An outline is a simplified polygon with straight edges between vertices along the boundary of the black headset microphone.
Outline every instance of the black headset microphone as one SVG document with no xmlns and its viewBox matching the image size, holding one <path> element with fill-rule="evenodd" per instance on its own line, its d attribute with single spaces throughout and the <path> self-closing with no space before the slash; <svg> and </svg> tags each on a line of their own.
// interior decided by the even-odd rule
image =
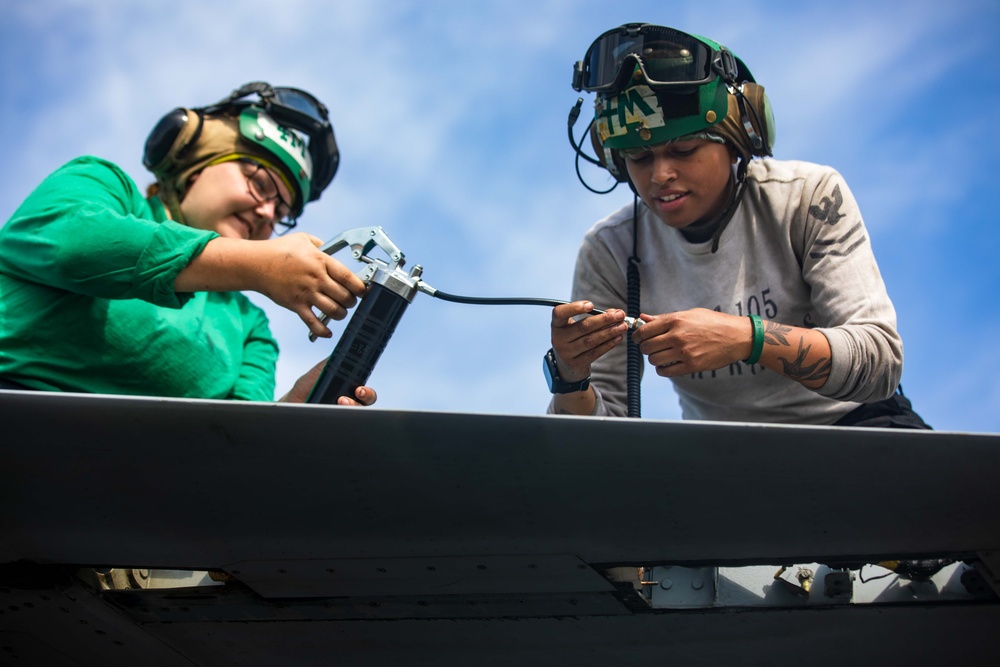
<svg viewBox="0 0 1000 667">
<path fill-rule="evenodd" d="M 568 118 L 568 134 L 569 140 L 578 158 L 581 157 L 591 163 L 598 166 L 603 166 L 600 161 L 585 154 L 581 151 L 582 139 L 578 144 L 573 134 L 573 129 L 580 115 L 583 102 L 583 98 L 581 96 L 570 110 Z M 588 133 L 590 127 L 588 125 Z"/>
<path fill-rule="evenodd" d="M 569 141 L 576 155 L 575 164 L 575 169 L 579 180 L 584 187 L 595 194 L 607 194 L 614 190 L 621 181 L 613 162 L 605 163 L 584 153 L 582 149 L 583 138 L 578 143 L 573 134 L 573 129 L 579 117 L 584 99 L 579 97 L 576 103 L 569 112 L 567 129 Z M 611 173 L 615 180 L 611 187 L 605 190 L 598 190 L 589 185 L 584 178 L 580 170 L 580 162 L 581 158 L 594 165 L 607 170 Z M 591 120 L 583 137 L 587 136 L 592 132 L 594 120 Z"/>
</svg>

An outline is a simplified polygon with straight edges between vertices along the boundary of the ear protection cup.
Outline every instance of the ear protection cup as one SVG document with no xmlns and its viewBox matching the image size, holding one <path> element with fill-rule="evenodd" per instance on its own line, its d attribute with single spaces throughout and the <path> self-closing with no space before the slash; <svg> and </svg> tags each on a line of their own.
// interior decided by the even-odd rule
<svg viewBox="0 0 1000 667">
<path fill-rule="evenodd" d="M 589 133 L 592 147 L 597 158 L 601 166 L 608 170 L 618 183 L 628 183 L 628 176 L 624 162 L 617 151 L 603 147 L 598 135 L 596 124 L 592 123 L 589 129 Z"/>
<path fill-rule="evenodd" d="M 763 86 L 752 82 L 744 82 L 741 87 L 742 92 L 735 94 L 740 116 L 740 122 L 749 144 L 751 154 L 760 157 L 772 156 L 775 133 L 773 111 L 767 95 Z"/>
<path fill-rule="evenodd" d="M 155 174 L 159 174 L 159 168 L 167 161 L 174 162 L 183 157 L 186 150 L 197 142 L 203 123 L 203 117 L 200 111 L 183 108 L 176 108 L 165 115 L 156 125 L 150 133 L 145 143 L 143 159 L 144 166 Z M 197 118 L 196 122 L 191 122 L 192 117 Z"/>
</svg>

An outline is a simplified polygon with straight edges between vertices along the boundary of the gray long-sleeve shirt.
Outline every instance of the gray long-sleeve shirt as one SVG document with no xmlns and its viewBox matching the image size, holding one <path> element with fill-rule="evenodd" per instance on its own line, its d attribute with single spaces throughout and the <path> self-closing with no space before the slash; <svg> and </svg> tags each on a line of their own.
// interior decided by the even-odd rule
<svg viewBox="0 0 1000 667">
<path fill-rule="evenodd" d="M 803 162 L 766 159 L 750 162 L 743 199 L 713 254 L 710 242 L 693 244 L 641 205 L 638 226 L 642 313 L 659 314 L 701 307 L 737 315 L 759 314 L 764 320 L 815 328 L 829 339 L 833 366 L 826 384 L 816 392 L 759 365 L 739 362 L 718 370 L 673 378 L 685 419 L 815 424 L 830 424 L 862 403 L 891 397 L 900 380 L 903 356 L 902 342 L 896 330 L 896 316 L 877 265 L 858 206 L 842 177 L 832 168 Z M 628 205 L 595 224 L 585 236 L 577 259 L 572 300 L 590 299 L 598 308 L 626 308 L 626 264 L 632 249 L 632 205 Z M 598 395 L 596 415 L 626 415 L 626 346 L 622 344 L 593 364 L 592 383 Z"/>
</svg>

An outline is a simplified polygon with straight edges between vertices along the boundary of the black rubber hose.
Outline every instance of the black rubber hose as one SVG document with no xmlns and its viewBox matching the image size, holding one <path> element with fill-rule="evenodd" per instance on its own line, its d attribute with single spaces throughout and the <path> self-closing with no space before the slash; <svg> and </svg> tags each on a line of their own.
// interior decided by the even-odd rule
<svg viewBox="0 0 1000 667">
<path fill-rule="evenodd" d="M 501 297 L 492 298 L 486 297 L 473 297 L 459 296 L 446 293 L 438 290 L 433 293 L 433 297 L 452 302 L 467 304 L 490 305 L 529 305 L 548 306 L 552 307 L 569 303 L 568 301 L 542 298 L 536 298 L 526 297 L 522 298 L 516 297 L 507 298 Z M 599 314 L 604 311 L 600 311 L 594 310 L 591 314 Z"/>
<path fill-rule="evenodd" d="M 628 417 L 641 418 L 641 372 L 643 359 L 639 346 L 631 341 L 631 330 L 628 335 L 627 348 L 627 403 Z M 570 303 L 566 301 L 542 298 L 491 298 L 458 296 L 435 290 L 432 296 L 448 301 L 467 304 L 494 305 L 529 305 L 554 306 Z M 638 258 L 634 256 L 629 259 L 627 275 L 628 283 L 628 316 L 638 318 L 640 312 L 639 297 L 640 292 L 639 281 Z M 589 314 L 603 314 L 604 310 L 594 309 Z"/>
</svg>

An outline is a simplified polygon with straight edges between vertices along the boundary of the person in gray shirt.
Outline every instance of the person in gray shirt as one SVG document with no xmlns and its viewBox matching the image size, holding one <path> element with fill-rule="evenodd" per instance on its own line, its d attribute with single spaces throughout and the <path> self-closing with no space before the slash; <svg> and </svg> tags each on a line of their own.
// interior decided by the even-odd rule
<svg viewBox="0 0 1000 667">
<path fill-rule="evenodd" d="M 573 88 L 596 93 L 595 114 L 589 133 L 599 164 L 633 189 L 635 201 L 596 223 L 585 236 L 578 255 L 570 303 L 553 308 L 550 350 L 543 363 L 553 396 L 549 413 L 638 417 L 638 378 L 645 361 L 674 384 L 685 419 L 812 424 L 846 424 L 927 428 L 899 389 L 904 354 L 894 308 L 886 291 L 859 208 L 843 177 L 833 168 L 805 162 L 771 159 L 775 125 L 767 95 L 738 56 L 714 41 L 661 26 L 631 23 L 599 36 L 576 67 Z"/>
</svg>

